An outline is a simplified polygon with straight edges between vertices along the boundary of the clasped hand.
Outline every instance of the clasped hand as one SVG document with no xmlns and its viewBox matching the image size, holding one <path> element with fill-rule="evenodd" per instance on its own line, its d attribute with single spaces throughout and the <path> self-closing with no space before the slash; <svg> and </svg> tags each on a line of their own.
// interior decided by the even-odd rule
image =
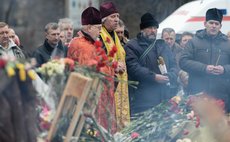
<svg viewBox="0 0 230 142">
<path fill-rule="evenodd" d="M 120 74 L 124 73 L 126 69 L 126 65 L 124 63 L 120 62 L 118 62 L 118 65 L 116 69 L 115 68 L 115 73 L 119 73 Z"/>
<path fill-rule="evenodd" d="M 213 65 L 207 65 L 206 70 L 207 73 L 215 75 L 220 75 L 224 73 L 224 67 L 220 65 L 215 66 Z"/>
</svg>

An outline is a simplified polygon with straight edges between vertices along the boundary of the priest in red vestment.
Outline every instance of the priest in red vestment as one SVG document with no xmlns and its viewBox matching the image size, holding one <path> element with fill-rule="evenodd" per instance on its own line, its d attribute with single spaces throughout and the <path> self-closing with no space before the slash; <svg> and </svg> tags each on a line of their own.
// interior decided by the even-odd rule
<svg viewBox="0 0 230 142">
<path fill-rule="evenodd" d="M 99 37 L 102 26 L 101 23 L 101 18 L 99 10 L 93 7 L 89 7 L 83 11 L 81 19 L 82 25 L 81 33 L 79 37 L 74 38 L 70 43 L 67 56 L 72 59 L 78 62 L 80 64 L 78 65 L 87 66 L 96 66 L 99 64 L 98 57 L 98 51 L 105 51 L 100 47 L 98 47 L 98 44 L 94 44 L 99 42 L 101 41 L 97 41 L 98 37 Z M 111 77 L 109 85 L 108 84 L 104 84 L 103 88 L 103 91 L 99 98 L 98 103 L 96 114 L 96 118 L 100 125 L 101 125 L 107 130 L 111 133 L 115 133 L 117 129 L 116 126 L 115 108 L 114 91 L 114 82 Z M 101 67 L 97 70 L 112 77 L 114 76 L 114 69 L 107 65 L 105 65 Z M 104 52 L 103 57 L 103 58 L 107 58 L 106 55 L 107 56 Z"/>
</svg>

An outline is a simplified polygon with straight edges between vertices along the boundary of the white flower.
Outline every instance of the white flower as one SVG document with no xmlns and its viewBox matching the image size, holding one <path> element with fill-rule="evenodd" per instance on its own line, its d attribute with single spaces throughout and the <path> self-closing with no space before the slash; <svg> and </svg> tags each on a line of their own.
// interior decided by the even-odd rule
<svg viewBox="0 0 230 142">
<path fill-rule="evenodd" d="M 47 70 L 48 77 L 49 76 L 53 75 L 53 69 L 51 69 Z"/>
</svg>

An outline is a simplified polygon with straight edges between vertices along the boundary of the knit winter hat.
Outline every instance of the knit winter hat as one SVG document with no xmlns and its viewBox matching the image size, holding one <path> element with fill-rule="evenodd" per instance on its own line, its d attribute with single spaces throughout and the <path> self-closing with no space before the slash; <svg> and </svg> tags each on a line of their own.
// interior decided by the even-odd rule
<svg viewBox="0 0 230 142">
<path fill-rule="evenodd" d="M 92 25 L 101 24 L 101 16 L 99 10 L 95 9 L 97 8 L 91 7 L 89 7 L 83 11 L 81 17 L 81 21 L 82 25 Z"/>
<path fill-rule="evenodd" d="M 103 18 L 115 13 L 118 13 L 118 11 L 113 2 L 105 2 L 100 5 L 101 18 L 103 19 Z"/>
<path fill-rule="evenodd" d="M 156 21 L 153 15 L 149 13 L 144 13 L 146 14 L 142 15 L 141 19 L 140 28 L 141 30 L 149 27 L 154 26 L 158 28 L 159 26 L 158 22 Z"/>
<path fill-rule="evenodd" d="M 219 21 L 221 24 L 223 16 L 222 11 L 216 8 L 210 8 L 212 9 L 208 9 L 206 13 L 206 21 L 212 20 Z"/>
</svg>

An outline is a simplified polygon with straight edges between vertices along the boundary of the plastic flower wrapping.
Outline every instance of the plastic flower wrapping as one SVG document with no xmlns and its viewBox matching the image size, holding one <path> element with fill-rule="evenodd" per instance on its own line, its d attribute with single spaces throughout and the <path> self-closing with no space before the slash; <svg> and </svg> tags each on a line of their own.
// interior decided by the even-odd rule
<svg viewBox="0 0 230 142">
<path fill-rule="evenodd" d="M 39 119 L 38 117 L 40 132 L 39 137 L 42 138 L 46 137 L 47 134 L 50 127 L 55 114 L 58 103 L 63 90 L 64 90 L 65 84 L 69 73 L 73 70 L 74 66 L 74 61 L 68 58 L 62 58 L 58 59 L 54 59 L 44 64 L 36 70 L 40 76 L 37 75 L 37 78 L 33 83 L 38 93 L 37 96 L 38 100 L 37 105 L 37 110 L 39 114 Z"/>
</svg>

